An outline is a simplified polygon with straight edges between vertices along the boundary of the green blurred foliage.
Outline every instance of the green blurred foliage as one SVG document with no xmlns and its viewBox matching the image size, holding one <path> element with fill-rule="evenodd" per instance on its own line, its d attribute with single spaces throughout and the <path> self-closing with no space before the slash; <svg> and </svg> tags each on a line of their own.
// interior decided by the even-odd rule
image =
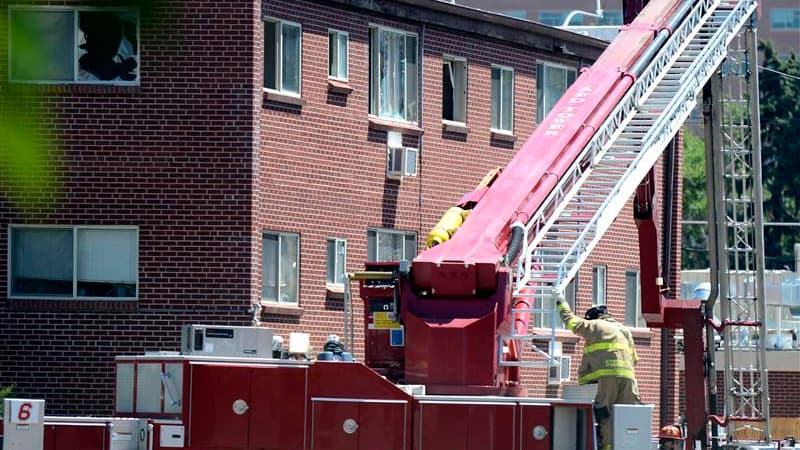
<svg viewBox="0 0 800 450">
<path fill-rule="evenodd" d="M 762 153 L 762 172 L 764 200 L 764 222 L 800 223 L 800 171 L 796 168 L 800 157 L 800 61 L 793 52 L 788 58 L 781 59 L 770 42 L 761 42 L 759 48 L 763 57 L 760 64 L 766 68 L 759 71 L 760 114 Z M 706 205 L 705 148 L 701 139 L 687 130 L 684 151 L 683 220 L 706 220 Z M 800 242 L 800 227 L 764 226 L 766 269 L 793 268 L 793 245 Z M 682 269 L 702 269 L 708 267 L 707 225 L 684 225 L 683 229 L 682 250 Z M 741 115 L 741 111 L 727 111 L 735 117 Z M 738 140 L 742 140 L 743 136 L 733 136 Z"/>
<path fill-rule="evenodd" d="M 684 132 L 683 196 L 683 220 L 692 220 L 707 221 L 707 209 L 705 153 L 704 142 L 687 128 Z M 682 269 L 700 269 L 708 267 L 708 240 L 707 225 L 683 225 L 681 253 L 682 263 Z"/>
<path fill-rule="evenodd" d="M 21 214 L 26 215 L 49 210 L 55 207 L 60 191 L 59 173 L 61 169 L 58 165 L 61 151 L 58 136 L 59 130 L 54 116 L 46 113 L 50 105 L 57 104 L 59 95 L 57 90 L 33 84 L 11 83 L 6 80 L 0 83 L 0 198 Z M 95 6 L 138 8 L 140 25 L 156 18 L 168 4 L 162 0 L 144 0 L 135 2 L 105 1 Z M 15 28 L 13 32 L 14 51 L 21 51 L 31 55 L 44 54 L 35 31 Z M 9 8 L 4 5 L 0 8 L 0 57 L 8 63 Z M 40 64 L 47 64 L 43 59 Z"/>
<path fill-rule="evenodd" d="M 765 222 L 800 222 L 800 171 L 797 164 L 800 159 L 800 88 L 800 61 L 795 53 L 791 53 L 788 58 L 780 58 L 773 45 L 768 42 L 762 42 L 759 46 L 763 56 L 762 66 L 772 70 L 761 70 L 759 84 L 761 108 L 762 147 L 764 198 L 764 210 Z M 793 268 L 794 262 L 793 249 L 794 243 L 800 243 L 800 227 L 779 227 L 771 226 L 765 228 L 765 249 L 768 268 L 782 269 L 786 267 Z"/>
</svg>

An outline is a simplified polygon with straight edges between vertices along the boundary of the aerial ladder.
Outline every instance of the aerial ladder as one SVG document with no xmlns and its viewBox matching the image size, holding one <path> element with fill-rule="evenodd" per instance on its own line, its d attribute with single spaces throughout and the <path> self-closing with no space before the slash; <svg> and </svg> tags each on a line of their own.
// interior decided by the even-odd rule
<svg viewBox="0 0 800 450">
<path fill-rule="evenodd" d="M 472 210 L 467 220 L 449 240 L 418 255 L 399 291 L 400 315 L 405 324 L 407 349 L 403 357 L 405 381 L 427 383 L 430 390 L 443 393 L 516 393 L 520 366 L 557 366 L 555 297 L 561 295 L 632 196 L 636 193 L 635 212 L 640 237 L 642 313 L 651 328 L 683 328 L 685 337 L 687 420 L 691 446 L 708 447 L 707 425 L 710 420 L 726 427 L 725 445 L 737 445 L 737 427 L 759 423 L 756 441 L 769 443 L 767 380 L 762 340 L 734 341 L 733 335 L 764 336 L 763 257 L 757 102 L 755 72 L 755 0 L 704 0 L 676 3 L 655 1 L 622 30 L 627 42 L 617 38 L 592 67 L 584 71 L 502 173 L 458 203 Z M 720 286 L 708 302 L 675 299 L 665 287 L 658 259 L 660 253 L 653 167 L 693 110 L 708 83 L 717 86 L 722 72 L 730 77 L 734 66 L 747 66 L 742 86 L 723 95 L 721 88 L 706 89 L 709 152 L 711 223 L 716 224 L 712 286 Z M 473 356 L 454 357 L 422 344 L 439 340 L 449 344 L 449 353 L 469 354 L 460 344 L 481 350 L 486 347 L 478 333 L 483 320 L 497 321 L 492 363 Z M 724 336 L 724 411 L 717 412 L 713 334 L 717 331 Z M 531 315 L 551 315 L 549 334 L 532 328 Z M 730 57 L 728 46 L 744 33 L 747 49 Z M 488 319 L 491 308 L 483 308 L 469 298 L 493 298 L 495 315 Z M 648 39 L 656 36 L 628 59 L 632 41 Z M 493 291 L 503 291 L 510 282 L 510 300 L 491 296 Z M 445 365 L 470 367 L 469 374 L 449 372 Z M 718 302 L 722 321 L 714 322 L 712 311 Z M 756 357 L 735 363 L 744 349 Z M 719 446 L 722 439 L 715 429 L 711 445 Z M 505 372 L 491 382 L 498 367 Z M 452 323 L 463 323 L 463 334 Z M 525 348 L 533 358 L 521 358 Z M 733 92 L 746 97 L 733 100 Z M 510 317 L 501 316 L 508 306 Z M 740 284 L 747 287 L 730 292 Z"/>
</svg>

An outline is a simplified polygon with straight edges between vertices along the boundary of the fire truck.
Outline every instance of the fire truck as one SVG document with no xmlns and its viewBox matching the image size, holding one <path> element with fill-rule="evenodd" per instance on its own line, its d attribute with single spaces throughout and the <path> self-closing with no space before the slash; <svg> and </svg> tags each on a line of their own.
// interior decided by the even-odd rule
<svg viewBox="0 0 800 450">
<path fill-rule="evenodd" d="M 642 311 L 649 327 L 683 330 L 687 404 L 679 448 L 765 449 L 794 444 L 772 442 L 769 430 L 769 406 L 764 341 L 734 339 L 745 332 L 765 337 L 759 128 L 755 39 L 756 0 L 653 0 L 642 10 L 634 0 L 625 0 L 626 17 L 635 15 L 592 66 L 585 69 L 506 167 L 491 173 L 446 213 L 428 237 L 430 247 L 410 262 L 368 263 L 364 271 L 351 274 L 363 301 L 364 355 L 358 361 L 324 352 L 314 359 L 288 359 L 271 353 L 272 333 L 263 328 L 188 326 L 181 351 L 116 357 L 116 402 L 114 418 L 46 416 L 42 400 L 5 399 L 3 450 L 160 450 L 164 449 L 377 450 L 588 450 L 598 448 L 591 396 L 579 395 L 559 399 L 526 397 L 520 373 L 528 366 L 558 373 L 563 361 L 554 327 L 549 333 L 531 329 L 531 315 L 547 313 L 557 322 L 554 304 L 632 195 L 640 242 Z M 706 129 L 712 288 L 707 300 L 682 300 L 668 292 L 668 252 L 671 230 L 662 228 L 656 198 L 656 162 L 664 155 L 674 155 L 674 137 L 697 104 L 702 97 Z M 614 408 L 614 445 L 617 450 L 657 448 L 648 405 L 619 405 Z M 352 348 L 356 323 L 347 284 L 344 345 Z M 714 340 L 723 342 L 725 391 L 717 394 Z M 760 430 L 759 438 L 743 442 L 738 431 L 744 427 Z M 305 339 L 299 334 L 291 337 L 290 348 Z M 738 104 L 737 124 L 727 111 Z M 717 411 L 718 394 L 723 397 L 724 411 Z M 739 83 L 737 89 L 723 89 L 726 83 Z"/>
</svg>

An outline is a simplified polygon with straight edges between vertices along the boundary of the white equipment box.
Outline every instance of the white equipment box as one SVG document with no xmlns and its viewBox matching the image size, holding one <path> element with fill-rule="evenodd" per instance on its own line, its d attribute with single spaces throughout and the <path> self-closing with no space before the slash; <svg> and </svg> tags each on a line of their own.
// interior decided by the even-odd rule
<svg viewBox="0 0 800 450">
<path fill-rule="evenodd" d="M 266 328 L 233 326 L 199 325 L 185 325 L 182 330 L 181 351 L 184 355 L 194 355 L 272 358 L 272 348 L 273 330 Z"/>
<path fill-rule="evenodd" d="M 616 450 L 641 450 L 651 448 L 651 434 L 653 405 L 627 405 L 617 404 L 612 407 L 613 447 Z"/>
</svg>

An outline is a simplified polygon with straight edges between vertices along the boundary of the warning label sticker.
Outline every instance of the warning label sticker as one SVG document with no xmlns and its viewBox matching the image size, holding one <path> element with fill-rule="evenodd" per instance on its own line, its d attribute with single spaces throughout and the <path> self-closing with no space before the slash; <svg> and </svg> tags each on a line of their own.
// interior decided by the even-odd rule
<svg viewBox="0 0 800 450">
<path fill-rule="evenodd" d="M 390 312 L 373 312 L 373 323 L 374 329 L 398 329 L 403 327 L 399 322 L 395 320 L 395 314 Z"/>
</svg>

